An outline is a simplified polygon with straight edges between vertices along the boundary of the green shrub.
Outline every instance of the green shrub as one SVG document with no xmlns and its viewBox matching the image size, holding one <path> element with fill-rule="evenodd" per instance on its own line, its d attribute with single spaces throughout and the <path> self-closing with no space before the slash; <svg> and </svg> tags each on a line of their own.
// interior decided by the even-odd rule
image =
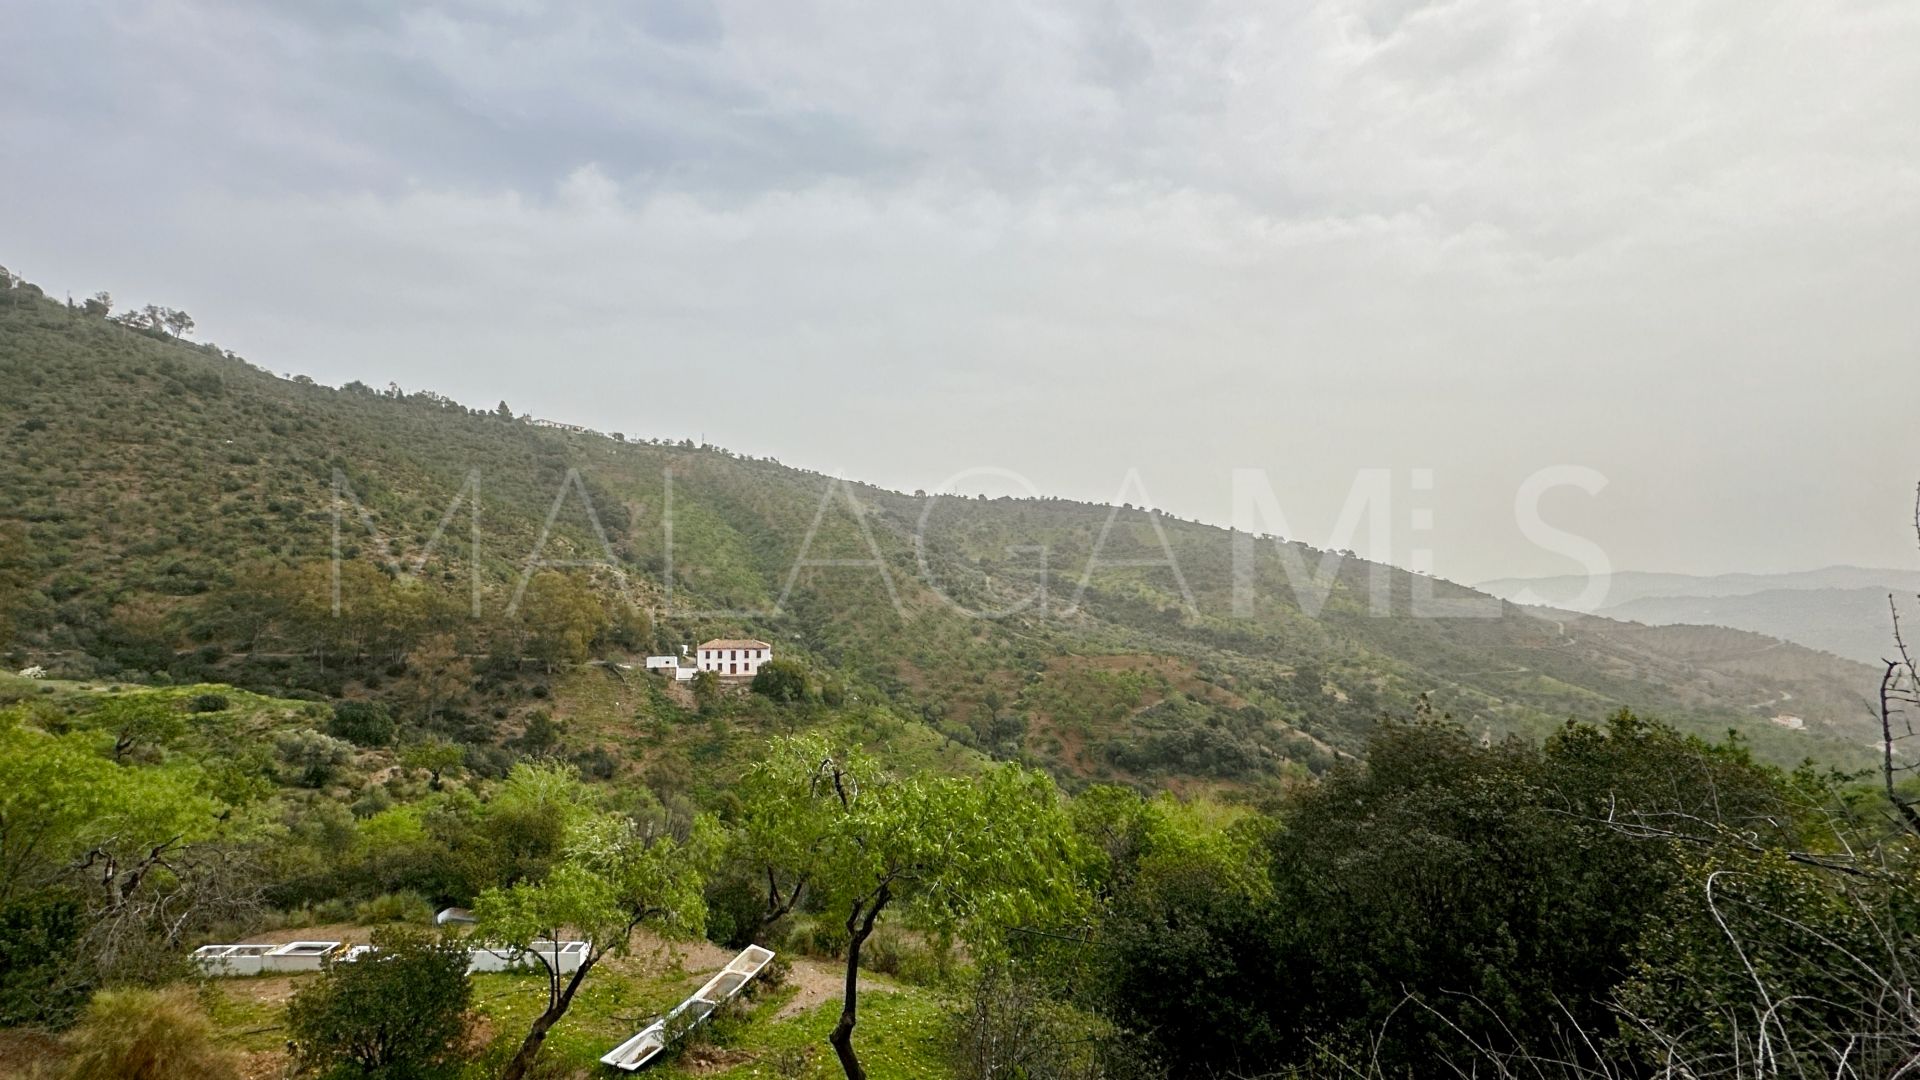
<svg viewBox="0 0 1920 1080">
<path fill-rule="evenodd" d="M 72 1054 L 59 1075 L 65 1080 L 238 1080 L 243 1075 L 236 1053 L 216 1044 L 213 1026 L 188 989 L 176 986 L 161 990 L 108 990 L 95 994 L 79 1024 L 63 1039 Z"/>
<path fill-rule="evenodd" d="M 204 693 L 191 698 L 188 704 L 189 711 L 195 713 L 206 713 L 223 711 L 230 707 L 230 701 L 225 695 L 214 693 Z"/>
<path fill-rule="evenodd" d="M 844 954 L 848 941 L 848 935 L 843 924 L 830 918 L 805 917 L 795 919 L 785 936 L 785 944 L 788 950 L 819 958 L 834 958 Z"/>
<path fill-rule="evenodd" d="M 764 888 L 743 877 L 730 875 L 709 880 L 705 892 L 707 913 L 705 931 L 709 941 L 733 949 L 740 949 L 754 942 L 766 904 Z"/>
<path fill-rule="evenodd" d="M 434 909 L 424 896 L 412 890 L 405 890 L 394 893 L 384 893 L 356 905 L 353 912 L 353 921 L 364 924 L 387 923 L 414 923 L 424 925 L 432 925 Z"/>
<path fill-rule="evenodd" d="M 376 931 L 372 940 L 379 952 L 354 963 L 331 962 L 319 980 L 297 994 L 288 1007 L 287 1022 L 302 1069 L 324 1077 L 371 1077 L 389 1080 L 427 1080 L 459 1074 L 472 990 L 466 975 L 468 952 L 456 939 L 396 928 Z"/>
<path fill-rule="evenodd" d="M 929 984 L 940 981 L 944 975 L 945 965 L 939 951 L 920 935 L 892 924 L 882 923 L 862 947 L 862 965 L 867 969 L 912 983 Z"/>
<path fill-rule="evenodd" d="M 70 1021 L 86 1001 L 87 987 L 84 980 L 73 975 L 72 966 L 77 958 L 77 945 L 84 926 L 81 902 L 68 896 L 43 895 L 13 900 L 0 907 L 0 1025 L 41 1024 L 62 1025 Z"/>
<path fill-rule="evenodd" d="M 292 769 L 297 780 L 307 787 L 320 788 L 332 782 L 341 767 L 354 758 L 352 744 L 310 729 L 279 732 L 274 737 L 275 750 L 280 759 Z"/>
<path fill-rule="evenodd" d="M 758 670 L 751 683 L 751 691 L 779 702 L 798 702 L 806 700 L 813 694 L 807 667 L 796 660 L 774 659 L 766 662 Z"/>
<path fill-rule="evenodd" d="M 388 745 L 393 739 L 396 725 L 385 706 L 375 702 L 343 701 L 335 704 L 329 727 L 329 734 L 366 747 L 379 747 Z"/>
</svg>

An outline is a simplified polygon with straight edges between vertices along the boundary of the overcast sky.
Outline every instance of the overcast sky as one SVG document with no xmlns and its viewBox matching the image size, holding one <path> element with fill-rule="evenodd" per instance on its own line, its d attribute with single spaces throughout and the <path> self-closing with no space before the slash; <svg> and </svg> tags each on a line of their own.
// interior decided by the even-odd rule
<svg viewBox="0 0 1920 1080">
<path fill-rule="evenodd" d="M 275 371 L 418 388 L 632 435 L 688 437 L 911 491 L 982 465 L 1016 471 L 1045 493 L 1116 502 L 1132 468 L 1155 506 L 1225 524 L 1234 468 L 1264 469 L 1293 536 L 1324 544 L 1360 467 L 1394 469 L 1395 559 L 1429 547 L 1439 573 L 1462 580 L 1576 569 L 1515 525 L 1515 491 L 1540 467 L 1579 464 L 1608 478 L 1602 492 L 1551 491 L 1544 520 L 1597 542 L 1618 568 L 1715 572 L 1856 563 L 1914 567 L 1911 494 L 1920 470 L 1920 10 L 1914 0 L 1350 0 L 1219 3 L 761 2 L 221 3 L 15 3 L 0 29 L 0 261 L 50 290 L 185 307 L 208 337 Z"/>
</svg>

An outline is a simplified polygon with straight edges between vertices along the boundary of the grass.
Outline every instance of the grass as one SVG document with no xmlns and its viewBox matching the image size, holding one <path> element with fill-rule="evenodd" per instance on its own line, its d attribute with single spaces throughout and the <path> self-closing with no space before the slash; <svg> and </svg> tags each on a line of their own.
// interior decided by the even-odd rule
<svg viewBox="0 0 1920 1080">
<path fill-rule="evenodd" d="M 761 985 L 715 1022 L 700 1029 L 646 1075 L 676 1080 L 704 1077 L 827 1080 L 841 1073 L 826 1039 L 840 1012 L 837 998 L 787 1016 L 780 1016 L 800 992 L 794 983 L 774 988 Z M 598 1058 L 694 991 L 711 972 L 673 964 L 650 970 L 628 958 L 614 958 L 588 976 L 566 1017 L 551 1031 L 540 1056 L 543 1075 L 554 1077 L 606 1076 Z M 940 1048 L 946 1008 L 937 991 L 876 978 L 864 980 L 855 1045 L 874 1080 L 948 1076 L 950 1071 Z M 316 975 L 207 980 L 200 995 L 221 1045 L 254 1053 L 281 1051 L 286 1041 L 284 1022 L 287 1000 Z M 474 1005 L 485 1041 L 467 1074 L 476 1080 L 492 1077 L 517 1048 L 533 1018 L 545 1006 L 545 979 L 526 973 L 486 973 L 472 976 Z"/>
<path fill-rule="evenodd" d="M 863 994 L 854 1044 L 862 1062 L 875 1080 L 939 1077 L 950 1075 L 950 1068 L 940 1049 L 945 1012 L 937 998 L 927 991 L 907 987 L 899 991 Z M 678 1059 L 653 1072 L 657 1076 L 671 1078 L 710 1077 L 733 1078 L 791 1077 L 801 1080 L 829 1080 L 842 1074 L 826 1040 L 839 1015 L 839 1002 L 829 1002 L 785 1020 L 761 1021 L 757 1017 L 778 1012 L 777 1000 L 761 1005 L 727 1047 L 751 1056 L 717 1071 L 690 1071 Z"/>
</svg>

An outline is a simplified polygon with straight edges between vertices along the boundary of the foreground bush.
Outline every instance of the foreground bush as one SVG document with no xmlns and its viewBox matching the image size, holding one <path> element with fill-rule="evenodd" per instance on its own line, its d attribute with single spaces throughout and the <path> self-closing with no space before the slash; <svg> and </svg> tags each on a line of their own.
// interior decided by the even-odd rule
<svg viewBox="0 0 1920 1080">
<path fill-rule="evenodd" d="M 1144 1055 L 1143 1044 L 1100 1017 L 1058 1000 L 1056 988 L 1021 978 L 1004 968 L 990 967 L 979 974 L 964 1010 L 950 1018 L 946 1039 L 951 1062 L 958 1080 L 1156 1080 L 1166 1074 L 1157 1064 Z"/>
<path fill-rule="evenodd" d="M 211 1022 L 187 988 L 175 987 L 162 990 L 106 990 L 95 995 L 78 1025 L 63 1038 L 72 1053 L 60 1075 L 65 1080 L 238 1080 L 242 1076 L 237 1055 L 215 1043 Z"/>
<path fill-rule="evenodd" d="M 456 1075 L 461 1065 L 471 990 L 466 974 L 468 950 L 456 940 L 398 928 L 375 932 L 373 942 L 379 952 L 354 963 L 331 963 L 319 981 L 295 996 L 288 1009 L 288 1024 L 301 1068 L 317 1075 L 329 1077 L 370 1077 L 412 1080 Z"/>
<path fill-rule="evenodd" d="M 60 1027 L 71 1021 L 87 1000 L 87 979 L 80 963 L 79 937 L 85 926 L 81 904 L 70 896 L 48 893 L 0 903 L 0 1025 L 45 1024 Z"/>
</svg>

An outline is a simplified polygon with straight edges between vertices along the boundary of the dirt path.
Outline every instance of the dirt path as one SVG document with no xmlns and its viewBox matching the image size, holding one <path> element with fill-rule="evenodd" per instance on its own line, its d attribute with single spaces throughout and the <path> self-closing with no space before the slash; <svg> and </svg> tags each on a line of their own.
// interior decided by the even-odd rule
<svg viewBox="0 0 1920 1080">
<path fill-rule="evenodd" d="M 799 990 L 792 999 L 783 1005 L 773 1018 L 778 1021 L 810 1011 L 824 1003 L 838 998 L 844 989 L 844 969 L 805 958 L 796 958 L 786 981 Z"/>
<path fill-rule="evenodd" d="M 721 969 L 735 956 L 735 952 L 702 940 L 669 940 L 644 929 L 635 932 L 628 954 L 608 959 L 604 965 L 613 973 L 631 976 L 657 977 L 678 972 L 703 980 Z M 844 966 L 836 962 L 783 954 L 791 965 L 784 984 L 796 988 L 796 993 L 771 1016 L 774 1023 L 812 1011 L 827 1002 L 839 1000 L 844 988 Z M 898 992 L 898 988 L 882 976 L 862 972 L 861 992 Z"/>
</svg>

